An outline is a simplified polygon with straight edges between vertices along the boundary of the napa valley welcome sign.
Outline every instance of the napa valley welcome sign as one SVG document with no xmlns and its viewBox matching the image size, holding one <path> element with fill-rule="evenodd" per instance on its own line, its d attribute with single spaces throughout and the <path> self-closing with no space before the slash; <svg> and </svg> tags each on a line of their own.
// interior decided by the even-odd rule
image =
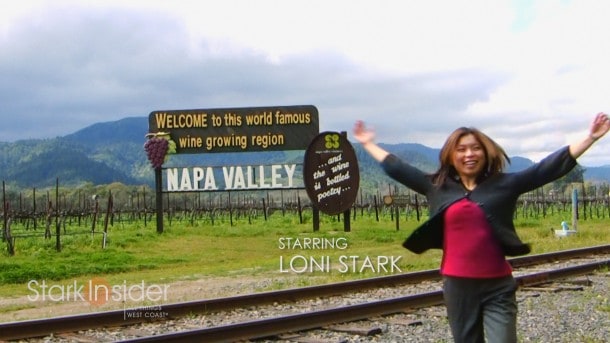
<svg viewBox="0 0 610 343">
<path fill-rule="evenodd" d="M 157 223 L 157 232 L 163 232 L 163 204 L 162 197 L 165 179 L 165 192 L 236 190 L 253 190 L 299 188 L 304 186 L 295 186 L 295 176 L 298 168 L 297 164 L 286 164 L 204 167 L 160 167 L 169 153 L 182 154 L 195 154 L 270 151 L 305 150 L 319 132 L 318 109 L 311 105 L 259 107 L 171 110 L 152 111 L 149 116 L 149 141 L 160 142 L 158 150 L 156 145 L 151 145 L 153 149 L 148 149 L 149 159 L 154 162 Z"/>
<path fill-rule="evenodd" d="M 152 111 L 149 116 L 149 133 L 167 132 L 176 144 L 176 153 L 211 153 L 261 151 L 306 150 L 311 141 L 319 132 L 318 110 L 315 106 L 309 105 L 290 106 L 204 109 Z"/>
<path fill-rule="evenodd" d="M 296 106 L 281 106 L 154 111 L 149 114 L 149 134 L 168 136 L 175 146 L 175 154 L 194 154 L 299 150 L 305 150 L 319 131 L 318 109 L 311 105 L 298 105 Z M 172 167 L 164 168 L 164 191 L 170 192 L 193 191 L 257 190 L 303 188 L 302 181 L 295 180 L 295 175 L 302 175 L 302 166 L 295 164 L 264 164 L 259 165 Z"/>
</svg>

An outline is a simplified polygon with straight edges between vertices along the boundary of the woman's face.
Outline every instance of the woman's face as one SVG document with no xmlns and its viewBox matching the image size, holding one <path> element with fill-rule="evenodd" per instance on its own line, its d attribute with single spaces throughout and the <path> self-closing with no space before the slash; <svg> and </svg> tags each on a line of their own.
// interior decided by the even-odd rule
<svg viewBox="0 0 610 343">
<path fill-rule="evenodd" d="M 466 134 L 460 138 L 453 152 L 452 163 L 461 179 L 470 178 L 475 178 L 479 176 L 486 166 L 486 156 L 483 147 L 473 134 Z"/>
</svg>

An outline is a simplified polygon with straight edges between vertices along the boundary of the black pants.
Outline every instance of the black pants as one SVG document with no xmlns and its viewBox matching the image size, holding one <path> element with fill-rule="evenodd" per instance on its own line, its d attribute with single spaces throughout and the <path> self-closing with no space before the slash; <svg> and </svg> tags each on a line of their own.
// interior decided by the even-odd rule
<svg viewBox="0 0 610 343">
<path fill-rule="evenodd" d="M 516 321 L 517 313 L 516 292 L 517 286 L 513 276 L 490 279 L 476 279 L 449 277 L 445 276 L 443 290 L 444 298 L 447 309 L 447 313 L 454 341 L 462 343 L 474 343 L 485 342 L 485 335 L 490 343 L 513 343 L 517 341 L 516 332 Z"/>
</svg>

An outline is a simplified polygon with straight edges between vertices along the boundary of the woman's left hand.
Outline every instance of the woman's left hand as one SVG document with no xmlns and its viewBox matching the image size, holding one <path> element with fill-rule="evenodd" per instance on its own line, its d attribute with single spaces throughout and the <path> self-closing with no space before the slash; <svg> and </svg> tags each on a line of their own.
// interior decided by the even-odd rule
<svg viewBox="0 0 610 343">
<path fill-rule="evenodd" d="M 605 135 L 610 129 L 610 120 L 608 114 L 602 112 L 598 113 L 590 127 L 590 131 L 589 135 L 593 140 L 597 140 Z"/>
</svg>

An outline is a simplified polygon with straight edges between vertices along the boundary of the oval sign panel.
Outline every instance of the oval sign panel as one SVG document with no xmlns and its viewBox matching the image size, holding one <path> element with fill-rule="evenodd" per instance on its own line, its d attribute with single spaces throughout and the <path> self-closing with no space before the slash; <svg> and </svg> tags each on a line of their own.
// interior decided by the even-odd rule
<svg viewBox="0 0 610 343">
<path fill-rule="evenodd" d="M 359 170 L 356 155 L 352 146 L 345 136 L 337 132 L 324 132 L 319 134 L 313 139 L 305 153 L 303 170 L 304 176 L 304 184 L 308 195 L 313 204 L 322 212 L 331 215 L 339 214 L 349 209 L 356 200 L 359 187 Z"/>
</svg>

